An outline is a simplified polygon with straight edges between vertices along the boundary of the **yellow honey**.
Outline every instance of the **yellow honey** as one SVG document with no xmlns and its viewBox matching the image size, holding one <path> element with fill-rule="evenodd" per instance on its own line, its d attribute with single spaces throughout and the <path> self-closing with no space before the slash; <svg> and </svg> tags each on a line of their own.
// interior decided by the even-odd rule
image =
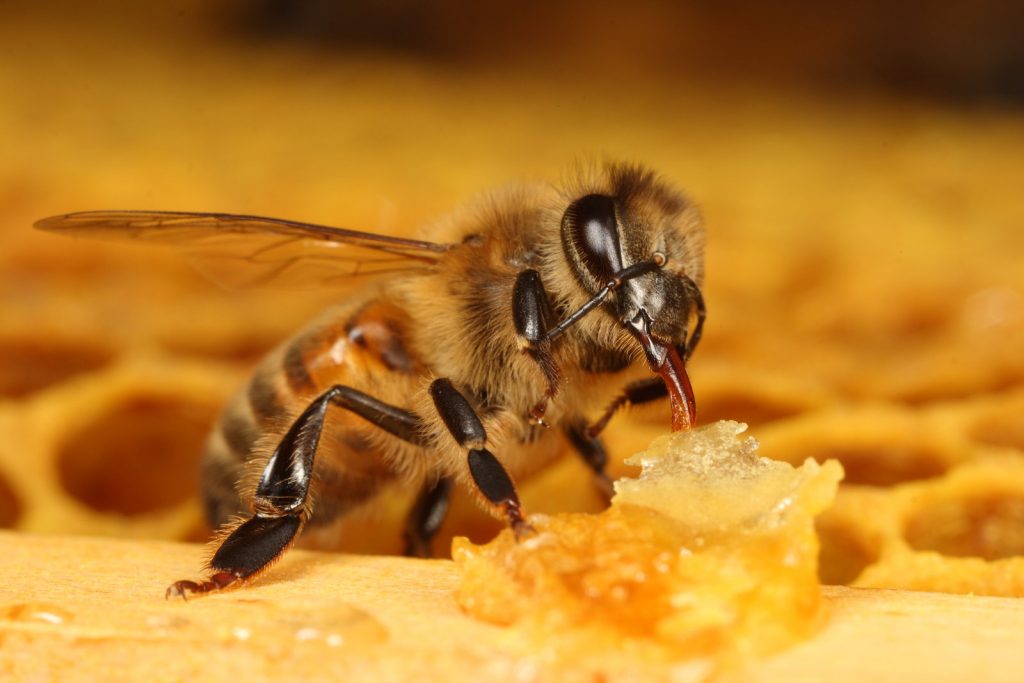
<svg viewBox="0 0 1024 683">
<path fill-rule="evenodd" d="M 463 575 L 456 599 L 467 613 L 491 622 L 524 626 L 519 632 L 540 648 L 569 658 L 576 653 L 591 658 L 609 648 L 642 650 L 645 657 L 665 660 L 706 659 L 717 665 L 775 651 L 810 635 L 822 620 L 822 602 L 817 574 L 819 549 L 813 519 L 832 502 L 843 470 L 835 460 L 821 465 L 810 459 L 799 467 L 759 457 L 755 439 L 740 437 L 747 425 L 723 420 L 696 430 L 658 437 L 648 449 L 627 461 L 643 468 L 638 478 L 619 480 L 611 507 L 600 514 L 564 514 L 532 517 L 534 533 L 519 541 L 507 530 L 485 546 L 456 538 L 452 553 Z"/>
</svg>

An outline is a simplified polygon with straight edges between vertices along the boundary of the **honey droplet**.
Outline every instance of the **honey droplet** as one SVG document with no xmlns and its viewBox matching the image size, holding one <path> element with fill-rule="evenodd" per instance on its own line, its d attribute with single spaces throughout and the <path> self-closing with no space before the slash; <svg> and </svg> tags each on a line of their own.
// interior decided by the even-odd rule
<svg viewBox="0 0 1024 683">
<path fill-rule="evenodd" d="M 314 645 L 324 645 L 331 648 L 346 647 L 357 647 L 362 648 L 387 641 L 389 635 L 387 629 L 377 620 L 366 612 L 350 605 L 341 605 L 313 614 L 304 614 L 301 623 L 294 628 L 293 634 L 296 641 Z"/>
<path fill-rule="evenodd" d="M 43 603 L 21 603 L 10 605 L 3 613 L 4 618 L 16 621 L 33 621 L 55 625 L 59 625 L 71 620 L 73 616 L 70 612 L 54 605 Z"/>
</svg>

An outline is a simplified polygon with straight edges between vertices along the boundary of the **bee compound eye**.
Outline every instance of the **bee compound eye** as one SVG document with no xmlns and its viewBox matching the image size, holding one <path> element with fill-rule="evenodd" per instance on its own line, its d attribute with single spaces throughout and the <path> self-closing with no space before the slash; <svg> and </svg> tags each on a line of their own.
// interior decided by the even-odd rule
<svg viewBox="0 0 1024 683">
<path fill-rule="evenodd" d="M 581 263 L 599 283 L 607 282 L 623 268 L 620 242 L 613 198 L 605 195 L 591 194 L 576 200 L 566 210 L 563 220 L 563 240 L 565 247 L 575 253 Z"/>
</svg>

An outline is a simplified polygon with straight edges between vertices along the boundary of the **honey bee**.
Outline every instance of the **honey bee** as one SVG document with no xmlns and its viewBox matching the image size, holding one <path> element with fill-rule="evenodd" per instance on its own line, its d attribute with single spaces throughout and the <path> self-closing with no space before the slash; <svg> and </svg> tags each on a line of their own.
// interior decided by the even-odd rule
<svg viewBox="0 0 1024 683">
<path fill-rule="evenodd" d="M 204 579 L 176 581 L 166 594 L 185 598 L 253 580 L 293 544 L 304 528 L 329 525 L 351 509 L 370 500 L 383 484 L 400 479 L 418 492 L 406 525 L 406 553 L 425 556 L 445 514 L 453 485 L 468 487 L 485 508 L 508 524 L 518 537 L 531 532 L 512 481 L 544 466 L 559 454 L 563 435 L 593 471 L 598 486 L 611 493 L 600 432 L 620 407 L 669 397 L 674 431 L 695 424 L 695 398 L 684 366 L 699 342 L 706 314 L 701 291 L 705 238 L 701 217 L 694 204 L 645 167 L 610 162 L 580 174 L 561 186 L 542 184 L 515 187 L 492 193 L 435 226 L 429 242 L 256 216 L 152 211 L 89 211 L 50 217 L 35 224 L 45 231 L 172 243 L 202 257 L 243 263 L 263 281 L 303 273 L 327 285 L 360 282 L 360 288 L 346 287 L 341 303 L 268 355 L 226 410 L 210 438 L 203 463 L 202 492 L 210 522 L 219 529 Z"/>
</svg>

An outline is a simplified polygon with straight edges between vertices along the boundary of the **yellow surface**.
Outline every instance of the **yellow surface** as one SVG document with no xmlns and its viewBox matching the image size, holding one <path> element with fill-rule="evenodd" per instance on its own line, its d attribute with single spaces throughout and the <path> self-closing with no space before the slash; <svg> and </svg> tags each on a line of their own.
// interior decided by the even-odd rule
<svg viewBox="0 0 1024 683">
<path fill-rule="evenodd" d="M 570 683 L 595 681 L 700 680 L 707 670 L 693 665 L 672 666 L 605 654 L 605 667 L 583 660 L 569 663 L 554 661 L 500 629 L 462 615 L 451 596 L 458 577 L 452 562 L 296 552 L 281 562 L 278 571 L 257 586 L 184 602 L 163 599 L 163 587 L 193 566 L 199 547 L 162 542 L 39 536 L 0 532 L 0 639 L 0 677 L 13 680 L 120 680 L 317 681 L 500 680 Z M 1019 681 L 1024 675 L 1024 654 L 1018 644 L 1024 627 L 1024 607 L 1019 600 L 828 587 L 824 591 L 830 619 L 820 633 L 804 644 L 736 673 L 732 681 L 822 681 L 848 682 L 925 680 L 940 683 L 982 680 L 994 683 Z"/>
</svg>

